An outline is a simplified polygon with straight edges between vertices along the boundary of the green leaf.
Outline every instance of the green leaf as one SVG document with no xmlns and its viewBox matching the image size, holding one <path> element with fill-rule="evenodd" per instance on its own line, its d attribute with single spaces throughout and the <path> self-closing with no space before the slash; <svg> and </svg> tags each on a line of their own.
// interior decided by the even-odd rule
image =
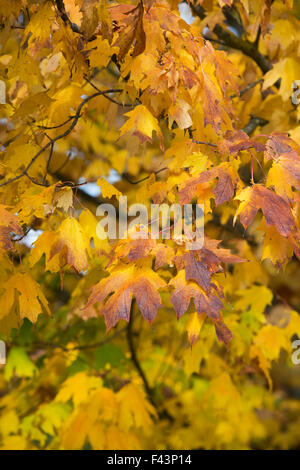
<svg viewBox="0 0 300 470">
<path fill-rule="evenodd" d="M 37 370 L 36 366 L 31 360 L 27 354 L 25 348 L 19 347 L 14 347 L 10 350 L 7 361 L 4 371 L 4 377 L 8 382 L 13 376 L 15 374 L 20 377 L 33 377 Z"/>
</svg>

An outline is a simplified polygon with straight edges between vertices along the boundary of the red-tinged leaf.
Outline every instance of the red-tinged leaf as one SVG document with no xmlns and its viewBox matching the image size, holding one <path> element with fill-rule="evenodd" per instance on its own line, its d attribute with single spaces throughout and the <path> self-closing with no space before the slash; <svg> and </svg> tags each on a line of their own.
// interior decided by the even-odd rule
<svg viewBox="0 0 300 470">
<path fill-rule="evenodd" d="M 236 255 L 233 255 L 230 250 L 225 248 L 219 247 L 221 240 L 215 240 L 208 237 L 205 237 L 204 243 L 204 247 L 207 251 L 208 250 L 214 254 L 217 258 L 219 263 L 221 262 L 226 263 L 242 263 L 246 261 L 248 261 Z"/>
<path fill-rule="evenodd" d="M 266 149 L 264 155 L 266 161 L 273 160 L 283 171 L 283 177 L 285 177 L 290 185 L 300 189 L 300 157 L 299 155 L 300 149 L 296 142 L 295 142 L 285 134 L 277 133 L 273 133 L 266 143 Z"/>
<path fill-rule="evenodd" d="M 136 6 L 122 4 L 110 7 L 109 10 L 112 19 L 115 24 L 115 29 L 118 33 L 118 37 L 113 46 L 119 48 L 118 58 L 123 59 L 134 42 L 134 48 L 131 55 L 136 56 L 140 54 L 144 51 L 146 38 L 143 26 L 143 15 L 144 11 L 143 2 L 141 2 Z"/>
<path fill-rule="evenodd" d="M 211 239 L 205 236 L 204 247 L 200 250 L 193 250 L 186 252 L 183 256 L 177 255 L 174 260 L 178 270 L 183 268 L 184 263 L 186 280 L 194 280 L 204 291 L 208 292 L 211 288 L 211 275 L 223 270 L 221 263 L 241 263 L 246 261 L 246 260 L 236 255 L 231 254 L 230 250 L 218 247 L 220 241 Z"/>
<path fill-rule="evenodd" d="M 206 127 L 209 123 L 211 125 L 216 133 L 218 133 L 220 129 L 223 118 L 221 99 L 221 94 L 219 97 L 218 95 L 216 86 L 207 74 L 203 74 L 203 83 L 202 81 L 203 89 L 203 97 L 204 119 L 204 123 Z"/>
<path fill-rule="evenodd" d="M 240 130 L 236 130 L 232 131 L 227 131 L 224 138 L 218 142 L 218 149 L 221 154 L 229 154 L 235 157 L 239 152 L 243 150 L 247 150 L 250 148 L 254 148 L 258 152 L 265 150 L 265 145 L 262 143 L 253 139 L 250 139 L 248 135 L 244 131 Z"/>
<path fill-rule="evenodd" d="M 239 90 L 236 78 L 238 75 L 238 70 L 234 68 L 227 55 L 224 51 L 216 50 L 208 40 L 203 48 L 201 50 L 202 59 L 207 60 L 215 65 L 215 72 L 217 77 L 224 96 L 225 96 L 227 89 L 230 88 L 239 96 Z M 226 4 L 227 3 L 233 1 L 231 0 L 227 0 Z"/>
<path fill-rule="evenodd" d="M 190 251 L 184 255 L 185 267 L 185 274 L 186 280 L 194 280 L 201 287 L 206 291 L 208 291 L 210 287 L 210 275 L 209 271 L 204 263 L 199 261 L 196 257 L 196 252 Z"/>
<path fill-rule="evenodd" d="M 273 160 L 277 161 L 281 156 L 297 157 L 300 149 L 296 142 L 293 141 L 287 134 L 274 132 L 269 138 L 266 143 L 264 157 L 265 155 L 266 160 Z"/>
<path fill-rule="evenodd" d="M 213 191 L 215 198 L 216 205 L 219 205 L 232 199 L 234 195 L 235 187 L 238 181 L 238 175 L 233 173 L 233 171 L 225 164 L 221 164 L 220 166 L 212 168 L 201 173 L 199 177 L 193 177 L 181 184 L 179 188 L 179 200 L 180 204 L 187 204 L 195 197 L 203 184 L 211 181 L 217 178 Z"/>
<path fill-rule="evenodd" d="M 7 210 L 7 207 L 3 205 L 0 205 L 0 249 L 6 250 L 10 250 L 14 249 L 11 238 L 11 233 L 14 233 L 18 235 L 23 235 L 23 231 L 18 222 L 18 217 L 11 212 Z"/>
<path fill-rule="evenodd" d="M 185 276 L 183 271 L 180 271 L 176 277 L 168 283 L 175 288 L 175 289 L 171 296 L 171 300 L 178 318 L 180 318 L 187 310 L 190 304 L 192 298 L 196 309 L 199 314 L 204 313 L 212 319 L 219 319 L 220 311 L 223 307 L 221 300 L 218 297 L 211 293 L 207 293 L 195 283 L 186 281 Z"/>
<path fill-rule="evenodd" d="M 214 186 L 213 192 L 215 196 L 215 201 L 217 206 L 232 199 L 234 195 L 234 189 L 233 182 L 231 177 L 232 176 L 225 172 L 220 174 L 218 178 L 218 182 L 215 187 Z"/>
<path fill-rule="evenodd" d="M 221 321 L 215 321 L 214 324 L 215 324 L 215 328 L 218 340 L 221 342 L 225 342 L 224 343 L 227 347 L 229 343 L 233 336 L 231 332 L 227 326 Z"/>
<path fill-rule="evenodd" d="M 265 218 L 267 225 L 274 225 L 280 234 L 286 237 L 296 230 L 296 225 L 289 204 L 281 197 L 277 195 L 277 194 L 261 185 L 255 184 L 252 188 L 248 187 L 239 194 L 237 198 L 242 201 L 236 215 L 239 215 L 242 224 L 246 229 L 253 220 L 259 209 L 261 209 Z"/>
<path fill-rule="evenodd" d="M 110 276 L 102 280 L 92 288 L 92 291 L 85 308 L 89 307 L 97 302 L 100 304 L 100 312 L 105 318 L 106 325 L 108 330 L 114 326 L 121 318 L 129 322 L 132 299 L 135 298 L 138 306 L 144 318 L 150 323 L 154 320 L 158 309 L 162 306 L 160 296 L 157 290 L 165 287 L 166 283 L 156 274 L 150 269 L 139 270 L 131 267 L 114 271 Z"/>
</svg>

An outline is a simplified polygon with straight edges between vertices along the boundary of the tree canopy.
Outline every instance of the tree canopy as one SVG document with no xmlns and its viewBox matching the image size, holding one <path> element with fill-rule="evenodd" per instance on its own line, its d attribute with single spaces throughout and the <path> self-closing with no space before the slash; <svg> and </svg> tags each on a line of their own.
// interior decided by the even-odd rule
<svg viewBox="0 0 300 470">
<path fill-rule="evenodd" d="M 0 0 L 0 337 L 7 350 L 6 364 L 0 367 L 0 449 L 288 449 L 300 447 L 300 370 L 295 349 L 300 332 L 300 208 L 300 3 L 292 0 L 129 0 L 124 3 L 101 0 Z M 129 205 L 142 204 L 150 211 L 151 205 L 192 205 L 192 227 L 197 223 L 196 203 L 204 209 L 204 242 L 196 249 L 189 247 L 187 234 L 177 235 L 171 217 L 168 238 L 159 222 L 157 237 L 150 236 L 151 215 L 146 225 L 138 227 L 145 235 L 136 239 L 130 229 L 120 239 L 120 202 L 126 196 Z M 117 240 L 100 236 L 98 206 L 112 203 L 116 214 Z"/>
</svg>

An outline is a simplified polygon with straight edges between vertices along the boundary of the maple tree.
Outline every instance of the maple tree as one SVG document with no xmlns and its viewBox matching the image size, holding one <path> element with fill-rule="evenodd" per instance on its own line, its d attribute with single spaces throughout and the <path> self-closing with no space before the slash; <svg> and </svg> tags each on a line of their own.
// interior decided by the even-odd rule
<svg viewBox="0 0 300 470">
<path fill-rule="evenodd" d="M 0 0 L 0 128 L 1 148 L 0 183 L 0 337 L 7 345 L 7 363 L 0 368 L 0 449 L 192 449 L 299 448 L 300 402 L 300 369 L 291 363 L 292 341 L 300 334 L 300 228 L 300 114 L 297 100 L 300 75 L 300 4 L 291 0 L 189 0 L 181 3 L 169 0 L 130 0 L 126 3 L 97 0 Z M 126 195 L 130 204 L 203 204 L 205 225 L 203 248 L 187 249 L 186 237 L 163 237 L 134 239 L 129 229 L 126 237 L 114 241 L 99 236 L 97 208 L 103 202 L 114 204 L 118 216 L 118 200 Z"/>
</svg>

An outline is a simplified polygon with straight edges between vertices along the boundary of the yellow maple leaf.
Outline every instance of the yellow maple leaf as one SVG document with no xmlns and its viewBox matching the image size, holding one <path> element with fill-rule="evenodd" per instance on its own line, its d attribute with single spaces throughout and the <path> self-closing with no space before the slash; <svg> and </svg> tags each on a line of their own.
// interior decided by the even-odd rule
<svg viewBox="0 0 300 470">
<path fill-rule="evenodd" d="M 196 312 L 192 312 L 189 317 L 186 325 L 186 329 L 188 334 L 188 338 L 191 345 L 192 347 L 198 339 L 200 331 L 204 322 L 206 317 L 205 313 L 200 314 L 200 315 Z"/>
<path fill-rule="evenodd" d="M 97 181 L 97 185 L 99 185 L 101 190 L 101 193 L 104 198 L 111 198 L 114 196 L 116 196 L 117 200 L 122 194 L 121 192 L 106 180 L 103 178 L 99 178 Z"/>
<path fill-rule="evenodd" d="M 93 239 L 94 244 L 95 248 L 100 255 L 103 251 L 109 254 L 110 246 L 108 240 L 104 236 L 104 229 L 100 226 L 99 228 L 97 220 L 90 210 L 86 209 L 81 212 L 79 218 L 79 222 L 84 232 L 89 239 Z M 99 238 L 96 232 L 100 230 L 103 237 Z"/>
<path fill-rule="evenodd" d="M 96 39 L 89 43 L 89 49 L 91 49 L 91 52 L 89 56 L 90 66 L 99 68 L 106 67 L 110 60 L 113 55 L 118 53 L 120 47 L 112 47 L 109 43 L 107 39 L 103 39 L 100 35 Z"/>
<path fill-rule="evenodd" d="M 84 402 L 86 402 L 92 391 L 102 386 L 102 380 L 98 377 L 91 376 L 85 372 L 80 372 L 68 378 L 63 384 L 55 398 L 55 401 L 65 403 L 72 399 L 75 407 Z"/>
<path fill-rule="evenodd" d="M 143 142 L 152 142 L 152 136 L 154 130 L 159 138 L 160 143 L 160 147 L 163 151 L 164 147 L 163 142 L 163 136 L 157 120 L 146 107 L 142 105 L 138 105 L 131 111 L 124 115 L 129 118 L 123 125 L 120 130 L 120 135 L 122 136 L 126 134 L 136 135 Z"/>
<path fill-rule="evenodd" d="M 281 79 L 280 88 L 280 94 L 283 100 L 286 101 L 290 99 L 293 91 L 292 85 L 294 81 L 299 79 L 300 75 L 300 63 L 296 58 L 292 57 L 288 57 L 280 60 L 274 65 L 272 69 L 267 72 L 264 78 L 263 90 L 265 90 L 269 87 L 275 84 L 277 80 Z"/>
<path fill-rule="evenodd" d="M 119 424 L 120 428 L 128 431 L 132 427 L 141 428 L 148 434 L 153 423 L 151 416 L 156 416 L 156 412 L 154 408 L 145 397 L 144 393 L 133 384 L 128 384 L 118 392 L 117 397 L 120 407 Z"/>
<path fill-rule="evenodd" d="M 2 286 L 4 289 L 4 294 L 0 297 L 1 313 L 0 318 L 9 314 L 13 306 L 16 305 L 19 318 L 22 320 L 26 317 L 33 322 L 36 322 L 38 315 L 44 311 L 46 311 L 50 316 L 50 312 L 47 301 L 38 283 L 27 273 L 16 273 L 7 280 Z"/>
</svg>

